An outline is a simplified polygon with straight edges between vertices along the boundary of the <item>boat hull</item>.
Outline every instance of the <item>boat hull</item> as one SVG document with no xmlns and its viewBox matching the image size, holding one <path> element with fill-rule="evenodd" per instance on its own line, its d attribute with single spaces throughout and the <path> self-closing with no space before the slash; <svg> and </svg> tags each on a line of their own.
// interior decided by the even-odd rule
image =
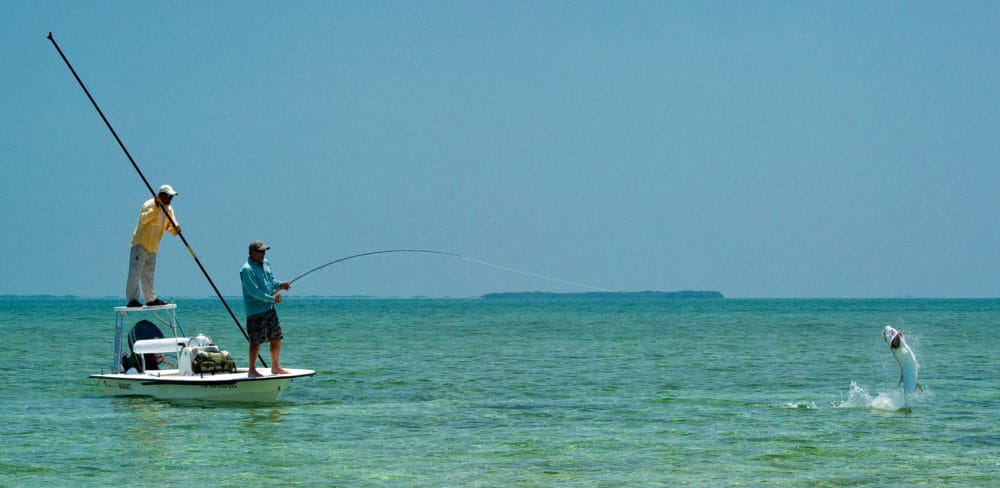
<svg viewBox="0 0 1000 488">
<path fill-rule="evenodd" d="M 103 394 L 113 396 L 144 396 L 172 400 L 195 400 L 221 402 L 252 402 L 257 403 L 277 401 L 293 379 L 315 375 L 315 371 L 304 369 L 288 369 L 289 374 L 274 375 L 265 373 L 262 377 L 249 378 L 245 368 L 241 368 L 235 373 L 210 374 L 189 376 L 179 375 L 176 370 L 151 371 L 140 374 L 96 374 L 89 376 L 96 380 Z"/>
</svg>

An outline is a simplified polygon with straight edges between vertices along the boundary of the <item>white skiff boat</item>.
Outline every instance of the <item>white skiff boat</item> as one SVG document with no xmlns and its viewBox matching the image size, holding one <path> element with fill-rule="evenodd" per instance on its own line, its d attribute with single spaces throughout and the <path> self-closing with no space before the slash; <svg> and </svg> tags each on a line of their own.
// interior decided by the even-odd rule
<svg viewBox="0 0 1000 488">
<path fill-rule="evenodd" d="M 265 376 L 249 378 L 246 368 L 237 368 L 228 352 L 219 350 L 207 336 L 188 337 L 176 317 L 176 303 L 159 306 L 133 307 L 116 307 L 116 331 L 113 361 L 110 374 L 92 374 L 104 394 L 115 396 L 145 396 L 174 400 L 196 400 L 226 402 L 276 402 L 294 378 L 314 376 L 315 370 L 286 368 L 288 374 L 273 375 L 267 367 L 257 368 Z M 166 338 L 154 321 L 169 329 Z M 127 325 L 132 318 L 141 318 L 134 326 Z"/>
</svg>

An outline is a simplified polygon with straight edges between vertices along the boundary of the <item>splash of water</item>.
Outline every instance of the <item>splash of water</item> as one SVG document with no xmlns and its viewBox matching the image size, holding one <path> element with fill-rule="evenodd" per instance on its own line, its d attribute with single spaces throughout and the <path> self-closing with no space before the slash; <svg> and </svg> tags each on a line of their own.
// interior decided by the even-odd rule
<svg viewBox="0 0 1000 488">
<path fill-rule="evenodd" d="M 797 401 L 795 402 L 790 402 L 783 405 L 785 408 L 802 409 L 816 409 L 818 405 L 814 402 L 804 401 Z"/>
<path fill-rule="evenodd" d="M 852 381 L 846 398 L 840 403 L 835 405 L 836 408 L 869 408 L 879 410 L 896 411 L 904 409 L 908 407 L 906 399 L 899 392 L 880 392 L 874 396 L 863 387 Z"/>
</svg>

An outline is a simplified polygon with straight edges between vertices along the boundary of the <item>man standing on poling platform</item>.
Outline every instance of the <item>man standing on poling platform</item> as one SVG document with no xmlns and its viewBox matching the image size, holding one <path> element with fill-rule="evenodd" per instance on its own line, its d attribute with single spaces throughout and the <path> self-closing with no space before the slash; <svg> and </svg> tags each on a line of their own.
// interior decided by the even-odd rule
<svg viewBox="0 0 1000 488">
<path fill-rule="evenodd" d="M 168 304 L 157 297 L 154 287 L 154 276 L 159 243 L 165 230 L 176 236 L 182 231 L 179 226 L 175 227 L 176 220 L 170 204 L 177 193 L 171 186 L 166 184 L 161 186 L 156 197 L 145 202 L 141 207 L 139 219 L 131 242 L 130 261 L 126 289 L 127 307 L 141 307 L 142 305 L 138 300 L 141 280 L 143 294 L 148 307 Z"/>
</svg>

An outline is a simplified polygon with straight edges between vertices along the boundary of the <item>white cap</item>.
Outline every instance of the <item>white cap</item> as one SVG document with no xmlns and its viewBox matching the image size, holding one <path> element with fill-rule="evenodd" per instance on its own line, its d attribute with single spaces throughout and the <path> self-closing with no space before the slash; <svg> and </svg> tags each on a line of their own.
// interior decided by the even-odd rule
<svg viewBox="0 0 1000 488">
<path fill-rule="evenodd" d="M 159 189 L 159 193 L 164 193 L 170 196 L 174 196 L 178 194 L 177 193 L 170 185 L 166 184 L 163 184 Z"/>
</svg>

